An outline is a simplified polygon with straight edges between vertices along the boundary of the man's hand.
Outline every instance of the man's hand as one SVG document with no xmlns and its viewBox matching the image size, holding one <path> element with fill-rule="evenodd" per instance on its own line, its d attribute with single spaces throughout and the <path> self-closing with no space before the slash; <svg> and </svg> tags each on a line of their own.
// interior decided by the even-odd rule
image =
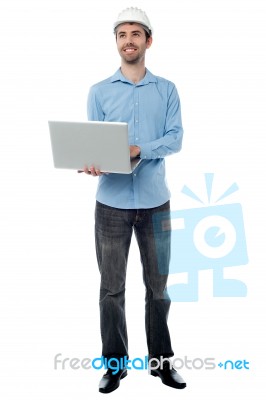
<svg viewBox="0 0 266 400">
<path fill-rule="evenodd" d="M 104 174 L 109 174 L 107 173 L 102 172 L 98 169 L 95 169 L 94 165 L 89 168 L 88 166 L 84 166 L 83 170 L 78 170 L 79 173 L 82 173 L 83 172 L 89 175 L 96 176 L 100 176 Z"/>
<path fill-rule="evenodd" d="M 139 146 L 131 145 L 130 148 L 130 158 L 133 159 L 139 156 L 141 151 L 140 147 Z"/>
</svg>

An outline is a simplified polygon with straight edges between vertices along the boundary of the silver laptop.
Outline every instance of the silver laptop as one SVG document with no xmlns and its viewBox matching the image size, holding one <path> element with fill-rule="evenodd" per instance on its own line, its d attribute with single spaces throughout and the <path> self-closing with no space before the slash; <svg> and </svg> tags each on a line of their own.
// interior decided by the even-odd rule
<svg viewBox="0 0 266 400">
<path fill-rule="evenodd" d="M 53 158 L 55 168 L 82 170 L 86 164 L 88 167 L 93 166 L 103 172 L 119 173 L 130 174 L 136 167 L 140 163 L 140 159 L 130 159 L 130 154 L 128 134 L 128 124 L 123 122 L 107 122 L 97 121 L 79 122 L 57 121 L 48 121 L 50 134 Z"/>
</svg>

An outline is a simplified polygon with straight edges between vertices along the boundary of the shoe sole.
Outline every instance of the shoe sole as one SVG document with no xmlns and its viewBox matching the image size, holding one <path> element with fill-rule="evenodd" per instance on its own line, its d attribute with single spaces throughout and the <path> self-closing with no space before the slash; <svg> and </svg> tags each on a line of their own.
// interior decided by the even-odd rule
<svg viewBox="0 0 266 400">
<path fill-rule="evenodd" d="M 122 374 L 120 378 L 117 382 L 117 384 L 113 386 L 113 387 L 108 390 L 103 389 L 99 389 L 99 392 L 102 393 L 110 393 L 117 389 L 118 388 L 120 384 L 120 380 L 126 377 L 127 375 L 127 370 L 125 370 Z"/>
<path fill-rule="evenodd" d="M 178 384 L 178 386 L 176 386 L 170 385 L 164 382 L 156 371 L 152 370 L 151 369 L 150 374 L 155 377 L 159 377 L 161 379 L 162 383 L 166 385 L 167 386 L 177 389 L 182 389 L 186 388 L 186 384 L 185 382 L 183 383 Z"/>
</svg>

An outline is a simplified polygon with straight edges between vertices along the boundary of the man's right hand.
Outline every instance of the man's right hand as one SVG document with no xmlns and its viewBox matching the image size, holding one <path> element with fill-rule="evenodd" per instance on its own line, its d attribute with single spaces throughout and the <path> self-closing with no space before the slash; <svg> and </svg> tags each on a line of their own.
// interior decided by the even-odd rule
<svg viewBox="0 0 266 400">
<path fill-rule="evenodd" d="M 100 176 L 104 174 L 104 172 L 102 172 L 98 169 L 95 169 L 94 165 L 89 168 L 88 166 L 84 166 L 83 170 L 78 170 L 78 172 L 83 172 L 89 175 L 96 176 Z"/>
</svg>

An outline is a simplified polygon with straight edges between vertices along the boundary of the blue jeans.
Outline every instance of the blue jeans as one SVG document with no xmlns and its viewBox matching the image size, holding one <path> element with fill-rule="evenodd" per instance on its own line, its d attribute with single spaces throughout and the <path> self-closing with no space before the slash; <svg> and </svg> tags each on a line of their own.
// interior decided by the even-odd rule
<svg viewBox="0 0 266 400">
<path fill-rule="evenodd" d="M 165 212 L 170 222 L 170 201 L 158 207 L 147 209 L 118 209 L 96 202 L 95 219 L 95 231 L 96 251 L 99 269 L 101 275 L 100 296 L 100 319 L 102 343 L 102 355 L 108 359 L 113 358 L 128 357 L 128 342 L 125 312 L 125 286 L 127 263 L 133 229 L 135 234 L 139 248 L 143 270 L 143 280 L 146 288 L 145 305 L 145 323 L 146 335 L 149 357 L 170 357 L 174 355 L 172 348 L 167 321 L 170 305 L 170 300 L 167 294 L 166 286 L 169 268 L 170 255 L 170 229 L 167 230 L 169 233 L 163 232 L 161 227 L 154 228 L 153 215 L 159 212 Z M 157 238 L 156 243 L 160 243 L 160 250 L 155 244 L 154 234 Z M 160 257 L 160 274 L 158 270 L 158 257 Z"/>
</svg>

